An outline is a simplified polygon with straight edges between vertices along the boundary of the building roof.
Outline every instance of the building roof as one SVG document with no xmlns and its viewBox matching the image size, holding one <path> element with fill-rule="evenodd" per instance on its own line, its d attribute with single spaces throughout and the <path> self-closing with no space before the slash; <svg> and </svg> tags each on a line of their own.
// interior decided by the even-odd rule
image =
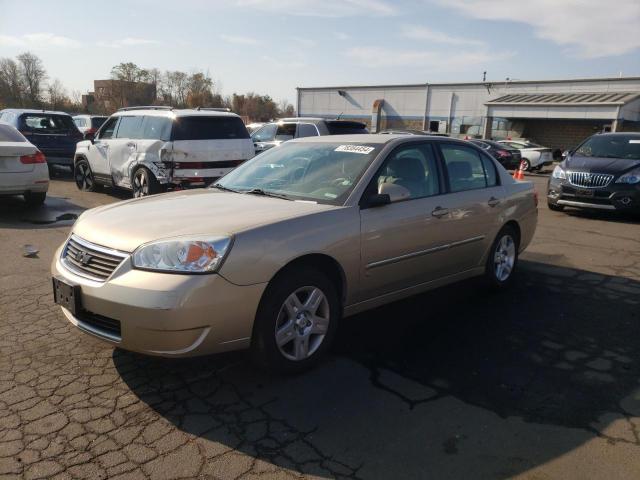
<svg viewBox="0 0 640 480">
<path fill-rule="evenodd" d="M 486 102 L 486 105 L 507 105 L 511 106 L 515 105 L 536 106 L 586 106 L 623 105 L 640 97 L 640 92 L 601 92 L 597 93 L 579 92 L 554 94 L 552 93 L 536 94 L 508 94 Z"/>
</svg>

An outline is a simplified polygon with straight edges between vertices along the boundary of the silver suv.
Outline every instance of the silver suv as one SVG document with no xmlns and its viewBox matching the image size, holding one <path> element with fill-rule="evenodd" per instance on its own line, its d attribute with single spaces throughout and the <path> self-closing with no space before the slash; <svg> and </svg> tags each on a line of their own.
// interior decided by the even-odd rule
<svg viewBox="0 0 640 480">
<path fill-rule="evenodd" d="M 254 156 L 253 144 L 240 117 L 232 113 L 211 109 L 192 109 L 178 110 L 167 107 L 135 107 L 121 109 L 110 117 L 95 134 L 95 138 L 77 144 L 74 161 L 74 177 L 79 190 L 93 191 L 103 186 L 114 186 L 131 190 L 135 198 L 161 192 L 169 188 L 206 186 Z"/>
<path fill-rule="evenodd" d="M 260 153 L 284 142 L 296 138 L 301 138 L 317 136 L 355 134 L 365 134 L 369 133 L 364 123 L 354 121 L 340 120 L 333 120 L 318 118 L 297 117 L 295 118 L 284 118 L 277 121 L 266 124 L 251 134 L 256 154 Z"/>
</svg>

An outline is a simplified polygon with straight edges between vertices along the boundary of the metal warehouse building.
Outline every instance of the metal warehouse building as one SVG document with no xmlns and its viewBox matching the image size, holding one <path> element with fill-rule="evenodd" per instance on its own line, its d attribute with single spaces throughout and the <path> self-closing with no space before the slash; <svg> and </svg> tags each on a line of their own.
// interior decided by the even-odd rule
<svg viewBox="0 0 640 480">
<path fill-rule="evenodd" d="M 463 137 L 492 138 L 496 139 L 522 137 L 552 148 L 562 149 L 572 147 L 591 134 L 601 131 L 640 131 L 640 77 L 560 80 L 459 83 L 443 83 L 399 85 L 298 88 L 297 107 L 299 116 L 350 119 L 366 122 L 372 131 L 391 128 L 403 128 L 427 130 Z"/>
</svg>

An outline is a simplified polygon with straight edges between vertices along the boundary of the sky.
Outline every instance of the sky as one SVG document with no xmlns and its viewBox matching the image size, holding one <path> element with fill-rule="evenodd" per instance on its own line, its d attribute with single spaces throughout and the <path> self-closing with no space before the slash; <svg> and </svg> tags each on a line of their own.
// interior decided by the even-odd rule
<svg viewBox="0 0 640 480">
<path fill-rule="evenodd" d="M 208 0 L 141 0 L 93 2 L 71 0 L 0 0 L 0 57 L 13 57 L 24 51 L 31 51 L 42 59 L 51 81 L 59 78 L 69 91 L 84 93 L 92 89 L 94 79 L 108 78 L 112 67 L 121 62 L 133 62 L 144 68 L 209 72 L 221 94 L 255 92 L 295 103 L 297 87 L 480 81 L 485 70 L 488 81 L 625 76 L 640 76 L 640 0 Z"/>
</svg>

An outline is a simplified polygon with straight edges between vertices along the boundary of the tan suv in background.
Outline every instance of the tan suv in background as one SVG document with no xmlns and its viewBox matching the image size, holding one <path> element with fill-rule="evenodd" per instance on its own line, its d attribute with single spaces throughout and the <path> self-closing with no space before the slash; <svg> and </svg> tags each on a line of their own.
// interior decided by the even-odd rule
<svg viewBox="0 0 640 480">
<path fill-rule="evenodd" d="M 309 367 L 327 351 L 341 318 L 456 281 L 483 274 L 495 288 L 509 284 L 520 253 L 530 242 L 537 224 L 537 199 L 531 182 L 516 182 L 493 158 L 469 143 L 446 138 L 385 135 L 353 135 L 292 140 L 245 163 L 208 189 L 171 193 L 104 206 L 83 213 L 66 242 L 58 249 L 52 264 L 55 297 L 68 320 L 83 330 L 122 348 L 148 354 L 175 357 L 199 355 L 251 347 L 257 358 L 272 369 L 291 371 Z"/>
</svg>

